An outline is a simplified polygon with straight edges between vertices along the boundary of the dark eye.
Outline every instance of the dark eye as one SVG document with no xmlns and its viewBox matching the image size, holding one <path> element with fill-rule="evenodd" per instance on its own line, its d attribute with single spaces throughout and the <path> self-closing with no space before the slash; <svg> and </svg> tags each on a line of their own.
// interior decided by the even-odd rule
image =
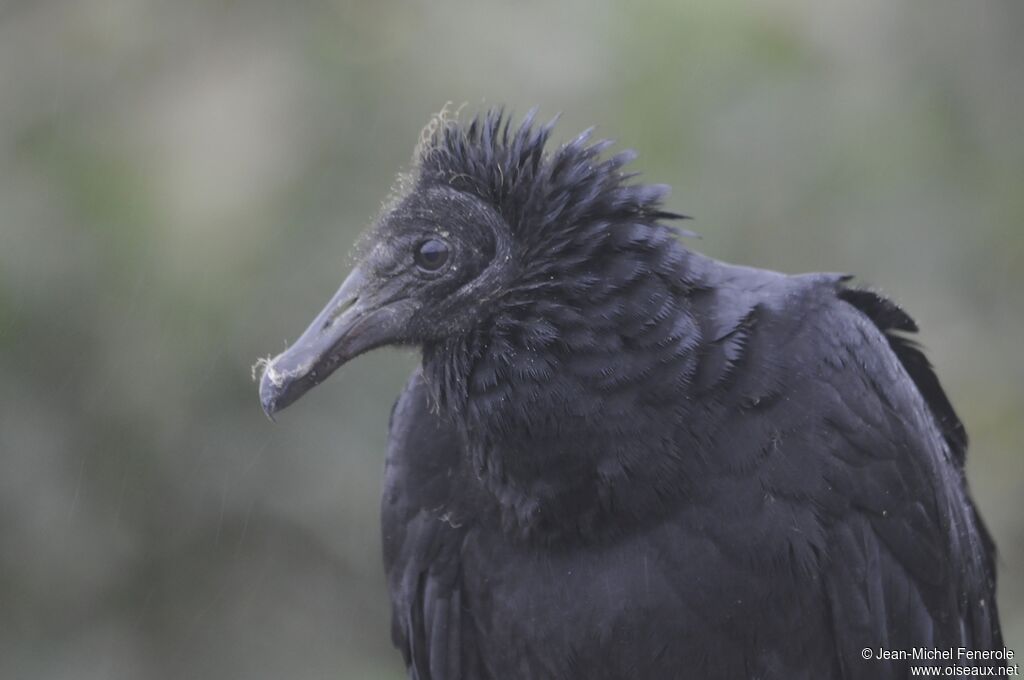
<svg viewBox="0 0 1024 680">
<path fill-rule="evenodd" d="M 447 244 L 440 240 L 436 239 L 428 239 L 417 246 L 414 258 L 416 265 L 423 270 L 428 271 L 436 271 L 442 267 L 448 259 L 449 253 L 449 248 Z"/>
</svg>

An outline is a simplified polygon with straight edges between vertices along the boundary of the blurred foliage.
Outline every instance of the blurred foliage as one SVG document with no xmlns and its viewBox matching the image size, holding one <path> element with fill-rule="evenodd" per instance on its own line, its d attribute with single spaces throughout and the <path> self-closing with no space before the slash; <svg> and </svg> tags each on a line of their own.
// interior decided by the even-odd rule
<svg viewBox="0 0 1024 680">
<path fill-rule="evenodd" d="M 0 503 L 0 678 L 400 678 L 401 659 L 389 646 L 387 599 L 380 565 L 377 508 L 388 411 L 416 356 L 386 350 L 354 363 L 272 425 L 259 410 L 249 366 L 295 337 L 343 278 L 353 238 L 371 220 L 429 116 L 448 101 L 565 113 L 557 133 L 564 139 L 590 124 L 638 150 L 646 179 L 675 186 L 671 208 L 692 215 L 703 240 L 689 243 L 716 257 L 788 271 L 850 271 L 898 299 L 919 319 L 925 343 L 972 435 L 969 472 L 976 497 L 1002 549 L 1000 596 L 1008 644 L 1024 654 L 1024 424 L 1022 257 L 1024 253 L 1024 5 L 1013 0 L 817 1 L 520 2 L 308 0 L 296 3 L 117 0 L 11 1 L 0 3 Z"/>
</svg>

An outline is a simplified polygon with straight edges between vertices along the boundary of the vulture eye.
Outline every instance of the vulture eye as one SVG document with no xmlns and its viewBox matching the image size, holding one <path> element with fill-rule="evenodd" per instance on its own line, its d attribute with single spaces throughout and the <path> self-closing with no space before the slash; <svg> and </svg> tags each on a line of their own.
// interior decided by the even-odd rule
<svg viewBox="0 0 1024 680">
<path fill-rule="evenodd" d="M 421 270 L 432 272 L 439 270 L 445 264 L 448 259 L 449 253 L 449 248 L 447 244 L 440 240 L 436 239 L 428 239 L 417 246 L 414 258 L 416 264 Z"/>
</svg>

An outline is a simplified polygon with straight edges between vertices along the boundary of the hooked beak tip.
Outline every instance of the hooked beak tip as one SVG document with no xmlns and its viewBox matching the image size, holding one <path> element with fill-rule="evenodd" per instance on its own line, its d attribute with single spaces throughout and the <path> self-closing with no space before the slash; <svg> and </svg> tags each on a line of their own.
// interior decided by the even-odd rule
<svg viewBox="0 0 1024 680">
<path fill-rule="evenodd" d="M 274 415 L 278 411 L 277 402 L 277 389 L 272 380 L 268 379 L 268 374 L 272 370 L 269 365 L 260 381 L 259 396 L 262 409 L 266 416 L 273 422 L 275 421 Z"/>
<path fill-rule="evenodd" d="M 275 420 L 274 416 L 295 401 L 318 382 L 318 375 L 314 362 L 300 346 L 295 346 L 266 363 L 259 385 L 259 398 L 263 411 L 271 421 Z"/>
</svg>

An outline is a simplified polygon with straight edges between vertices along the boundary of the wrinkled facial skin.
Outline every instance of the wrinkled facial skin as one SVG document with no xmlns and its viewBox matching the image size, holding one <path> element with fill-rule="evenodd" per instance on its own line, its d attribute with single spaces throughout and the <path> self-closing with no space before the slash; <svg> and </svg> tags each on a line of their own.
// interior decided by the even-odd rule
<svg viewBox="0 0 1024 680">
<path fill-rule="evenodd" d="M 424 192 L 416 192 L 398 205 L 365 239 L 361 246 L 365 253 L 360 259 L 375 280 L 401 287 L 401 295 L 420 302 L 405 331 L 404 345 L 440 339 L 462 328 L 474 315 L 473 309 L 484 294 L 493 295 L 501 291 L 488 289 L 492 279 L 478 280 L 484 271 L 496 263 L 495 256 L 499 243 L 508 241 L 508 229 L 501 217 L 478 199 L 447 188 L 437 188 Z M 416 254 L 421 245 L 435 240 L 447 245 L 448 254 L 444 264 L 434 272 L 417 265 Z"/>
<path fill-rule="evenodd" d="M 267 364 L 260 385 L 260 400 L 268 417 L 288 406 L 346 362 L 371 349 L 390 344 L 417 345 L 441 339 L 465 329 L 485 314 L 488 301 L 500 294 L 512 271 L 508 227 L 496 212 L 475 198 L 443 186 L 414 191 L 382 218 L 359 245 L 356 266 L 328 304 L 294 344 Z"/>
</svg>

